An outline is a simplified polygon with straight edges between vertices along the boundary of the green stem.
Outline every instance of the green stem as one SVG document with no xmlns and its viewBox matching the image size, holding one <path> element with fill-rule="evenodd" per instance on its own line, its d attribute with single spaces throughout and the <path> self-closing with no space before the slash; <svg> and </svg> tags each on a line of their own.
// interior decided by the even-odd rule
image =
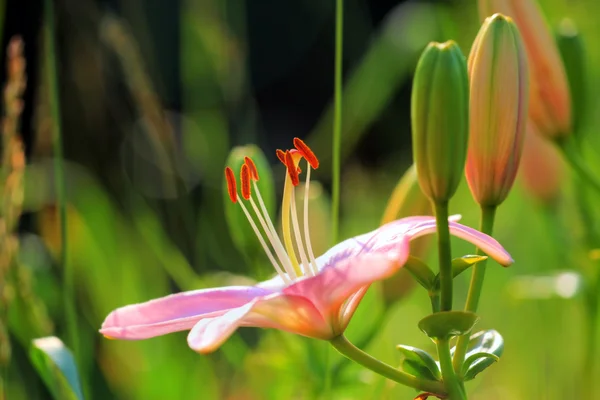
<svg viewBox="0 0 600 400">
<path fill-rule="evenodd" d="M 571 145 L 569 141 L 564 140 L 555 142 L 563 154 L 566 160 L 571 167 L 586 184 L 594 189 L 596 193 L 600 193 L 600 182 L 596 176 L 597 174 L 590 170 L 584 162 L 577 150 L 575 146 Z"/>
<path fill-rule="evenodd" d="M 449 227 L 448 220 L 448 201 L 444 202 L 434 202 L 434 206 L 437 226 L 438 252 L 441 299 L 440 311 L 448 311 L 452 310 L 453 291 L 453 281 L 451 261 L 451 253 Z"/>
<path fill-rule="evenodd" d="M 430 300 L 432 309 L 432 313 L 435 313 L 440 311 L 440 297 L 438 292 L 433 292 L 435 293 L 429 293 Z"/>
<path fill-rule="evenodd" d="M 343 52 L 343 0 L 336 0 L 336 17 L 335 40 L 335 55 L 334 78 L 334 124 L 333 129 L 332 160 L 333 164 L 332 173 L 332 240 L 334 244 L 338 241 L 339 224 L 340 192 L 340 176 L 341 174 L 340 155 L 342 120 L 342 66 L 343 60 L 342 56 Z"/>
<path fill-rule="evenodd" d="M 60 226 L 60 238 L 61 244 L 59 261 L 63 271 L 63 301 L 66 312 L 66 321 L 69 345 L 76 359 L 79 355 L 77 328 L 77 317 L 75 308 L 74 287 L 74 272 L 71 264 L 68 260 L 66 190 L 64 174 L 64 165 L 62 141 L 62 126 L 60 108 L 60 98 L 56 65 L 56 58 L 54 9 L 53 0 L 45 0 L 44 4 L 45 18 L 45 39 L 46 77 L 49 90 L 49 99 L 52 128 L 52 141 L 54 161 L 54 176 Z"/>
<path fill-rule="evenodd" d="M 457 377 L 454 370 L 451 357 L 449 339 L 439 339 L 437 342 L 438 356 L 440 363 L 440 367 L 444 383 L 449 396 L 447 397 L 451 400 L 465 400 L 466 396 L 463 389 L 460 381 Z"/>
<path fill-rule="evenodd" d="M 406 373 L 376 359 L 356 347 L 342 335 L 340 335 L 329 342 L 343 355 L 361 365 L 383 376 L 396 382 L 413 388 L 422 391 L 433 393 L 440 395 L 445 395 L 446 391 L 444 386 L 441 382 L 423 379 Z"/>
<path fill-rule="evenodd" d="M 485 275 L 486 259 L 473 267 L 472 275 L 466 303 L 465 310 L 475 313 L 477 310 Z M 491 236 L 493 229 L 494 222 L 497 206 L 481 206 L 481 210 L 480 231 Z M 469 336 L 465 335 L 458 338 L 453 361 L 456 373 L 462 376 L 462 368 L 469 340 Z M 484 254 L 481 250 L 477 248 L 477 254 Z"/>
</svg>

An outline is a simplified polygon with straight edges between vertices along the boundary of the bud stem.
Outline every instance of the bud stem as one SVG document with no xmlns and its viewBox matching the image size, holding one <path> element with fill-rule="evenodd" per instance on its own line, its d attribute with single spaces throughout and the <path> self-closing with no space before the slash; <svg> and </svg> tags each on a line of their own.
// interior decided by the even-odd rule
<svg viewBox="0 0 600 400">
<path fill-rule="evenodd" d="M 372 371 L 387 378 L 404 385 L 422 391 L 434 393 L 437 395 L 445 395 L 446 391 L 443 384 L 440 382 L 424 379 L 411 375 L 378 360 L 356 347 L 344 336 L 341 335 L 329 341 L 342 355 Z M 453 400 L 455 398 L 449 397 Z M 456 398 L 460 400 L 463 398 Z"/>
<path fill-rule="evenodd" d="M 486 259 L 473 267 L 473 270 L 465 308 L 465 311 L 476 312 L 478 305 L 485 275 Z M 491 236 L 492 233 L 497 206 L 481 206 L 480 231 Z M 465 335 L 458 338 L 453 360 L 454 368 L 457 374 L 462 375 L 462 366 L 465 358 L 467 346 L 469 341 L 469 335 Z M 483 252 L 478 248 L 475 253 L 482 256 Z"/>
<path fill-rule="evenodd" d="M 441 296 L 441 311 L 448 311 L 452 310 L 453 291 L 453 281 L 451 261 L 451 257 L 450 238 L 448 220 L 449 214 L 447 201 L 441 202 L 433 202 L 433 206 L 435 211 L 437 230 L 438 247 L 439 269 Z"/>
</svg>

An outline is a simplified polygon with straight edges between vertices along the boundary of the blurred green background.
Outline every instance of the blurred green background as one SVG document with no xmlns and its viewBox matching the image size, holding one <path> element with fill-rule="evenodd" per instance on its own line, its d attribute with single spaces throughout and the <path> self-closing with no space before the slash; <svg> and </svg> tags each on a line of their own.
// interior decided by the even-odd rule
<svg viewBox="0 0 600 400">
<path fill-rule="evenodd" d="M 264 279 L 273 272 L 265 256 L 239 245 L 226 222 L 223 171 L 229 152 L 236 146 L 254 144 L 264 152 L 275 182 L 274 204 L 279 203 L 284 175 L 273 150 L 290 147 L 294 135 L 306 139 L 323 163 L 316 175 L 311 228 L 323 252 L 330 244 L 330 193 L 334 33 L 334 1 L 124 0 L 61 0 L 54 2 L 55 22 L 52 30 L 41 1 L 3 1 L 3 44 L 16 34 L 24 38 L 27 80 L 21 126 L 27 159 L 18 258 L 3 290 L 12 355 L 6 371 L 6 400 L 52 398 L 28 357 L 31 339 L 55 334 L 74 350 L 85 399 L 410 399 L 418 394 L 344 361 L 325 343 L 273 331 L 240 330 L 222 349 L 206 357 L 189 350 L 183 332 L 139 342 L 109 341 L 97 333 L 103 319 L 114 308 L 180 291 Z M 579 289 L 585 280 L 540 279 L 568 270 L 595 278 L 597 263 L 586 252 L 600 243 L 586 242 L 586 231 L 599 229 L 600 212 L 592 207 L 592 218 L 582 220 L 573 203 L 580 186 L 565 167 L 560 194 L 552 204 L 540 203 L 520 180 L 499 211 L 495 235 L 517 262 L 508 270 L 493 264 L 488 268 L 478 329 L 496 328 L 505 338 L 505 352 L 501 361 L 466 385 L 473 399 L 569 399 L 579 393 L 583 357 L 589 349 L 584 335 L 590 324 Z M 416 60 L 428 41 L 455 39 L 467 55 L 479 26 L 475 0 L 434 1 L 346 0 L 345 5 L 344 68 L 344 105 L 342 151 L 341 239 L 377 228 L 392 190 L 410 164 L 410 84 Z M 400 359 L 393 346 L 403 343 L 434 352 L 434 345 L 418 330 L 416 323 L 430 312 L 426 293 L 405 283 L 385 293 L 382 285 L 372 287 L 350 325 L 348 337 L 384 361 L 397 365 Z M 599 24 L 600 3 L 595 0 L 539 0 L 552 28 L 567 16 L 575 22 L 587 46 L 588 111 L 581 132 L 587 159 L 595 171 L 600 171 L 599 104 L 600 75 Z M 55 105 L 60 107 L 66 198 L 66 224 L 60 224 L 52 141 L 56 134 Z M 449 208 L 467 225 L 478 227 L 478 210 L 464 182 Z M 73 269 L 76 336 L 68 331 L 64 264 Z M 57 91 L 49 78 L 48 27 L 56 36 Z M 469 277 L 458 277 L 455 304 L 464 304 Z M 456 239 L 452 252 L 456 256 L 473 253 L 473 247 Z M 61 241 L 61 230 L 67 234 L 66 246 Z"/>
</svg>

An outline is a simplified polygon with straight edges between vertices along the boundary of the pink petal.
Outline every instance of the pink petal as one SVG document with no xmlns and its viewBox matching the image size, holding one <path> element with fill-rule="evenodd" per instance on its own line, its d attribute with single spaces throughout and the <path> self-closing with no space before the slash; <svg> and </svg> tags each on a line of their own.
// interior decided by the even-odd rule
<svg viewBox="0 0 600 400">
<path fill-rule="evenodd" d="M 389 223 L 371 232 L 348 239 L 334 246 L 318 258 L 317 262 L 321 268 L 334 264 L 344 259 L 353 257 L 362 253 L 385 253 L 391 250 L 398 250 L 398 246 L 402 245 L 408 239 L 407 233 L 423 224 L 435 224 L 435 219 L 430 216 L 414 216 L 397 220 Z"/>
<path fill-rule="evenodd" d="M 400 219 L 389 223 L 371 232 L 344 241 L 333 247 L 317 259 L 320 269 L 334 264 L 344 259 L 351 258 L 364 253 L 384 253 L 397 249 L 406 240 L 411 240 L 423 235 L 437 232 L 435 218 L 428 216 L 419 216 Z M 488 255 L 502 265 L 507 266 L 514 262 L 507 251 L 493 238 L 467 226 L 455 222 L 460 216 L 450 216 L 449 221 L 451 234 L 470 242 L 481 248 Z"/>
<path fill-rule="evenodd" d="M 109 314 L 102 325 L 100 332 L 107 337 L 117 339 L 143 339 L 192 328 L 199 319 L 221 315 L 234 308 L 240 307 L 258 297 L 272 293 L 272 291 L 263 288 L 239 286 L 228 287 L 199 290 L 179 293 L 137 304 L 126 306 L 115 310 Z"/>
<path fill-rule="evenodd" d="M 228 312 L 220 316 L 200 320 L 191 330 L 188 336 L 188 345 L 194 350 L 201 353 L 210 353 L 219 347 L 241 326 L 267 328 L 274 328 L 310 337 L 328 339 L 334 337 L 331 328 L 325 321 L 319 312 L 309 300 L 301 296 L 274 294 L 269 296 L 258 298 L 249 303 Z"/>
<path fill-rule="evenodd" d="M 489 256 L 503 266 L 508 266 L 515 262 L 514 261 L 508 252 L 504 249 L 500 243 L 490 236 L 470 227 L 454 222 L 449 222 L 450 233 L 455 236 L 472 243 L 478 247 Z M 432 227 L 432 225 L 428 223 L 427 224 L 423 224 L 409 232 L 411 239 L 413 239 L 426 234 L 436 232 L 435 222 Z"/>
<path fill-rule="evenodd" d="M 354 294 L 373 282 L 393 275 L 407 260 L 409 253 L 408 236 L 405 241 L 399 245 L 396 252 L 390 252 L 382 254 L 370 253 L 360 255 L 342 260 L 321 270 L 319 274 L 296 282 L 283 290 L 284 294 L 301 296 L 305 297 L 313 303 L 324 317 L 333 326 L 336 333 L 342 333 L 345 326 L 340 321 L 340 306 Z M 359 302 L 355 301 L 352 305 L 355 309 Z"/>
</svg>

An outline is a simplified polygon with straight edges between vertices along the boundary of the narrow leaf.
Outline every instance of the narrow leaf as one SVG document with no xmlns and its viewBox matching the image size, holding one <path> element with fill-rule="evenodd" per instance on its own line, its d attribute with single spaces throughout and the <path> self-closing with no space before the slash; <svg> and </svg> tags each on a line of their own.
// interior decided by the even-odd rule
<svg viewBox="0 0 600 400">
<path fill-rule="evenodd" d="M 417 257 L 409 256 L 409 258 L 405 264 L 403 268 L 407 269 L 419 284 L 428 290 L 432 290 L 435 280 L 435 275 L 432 270 L 428 267 L 426 263 Z"/>
<path fill-rule="evenodd" d="M 494 363 L 499 361 L 499 357 L 493 353 L 480 352 L 472 355 L 467 358 L 463 367 L 463 375 L 465 381 L 472 380 L 475 376 Z"/>
<path fill-rule="evenodd" d="M 58 337 L 51 336 L 33 340 L 30 347 L 29 356 L 32 363 L 51 393 L 55 400 L 83 400 L 83 396 L 76 365 L 72 353 Z"/>
<path fill-rule="evenodd" d="M 425 351 L 411 346 L 399 345 L 396 348 L 402 353 L 403 359 L 400 366 L 402 370 L 406 372 L 422 378 L 433 380 L 441 380 L 441 376 L 440 371 L 434 359 Z"/>
</svg>

